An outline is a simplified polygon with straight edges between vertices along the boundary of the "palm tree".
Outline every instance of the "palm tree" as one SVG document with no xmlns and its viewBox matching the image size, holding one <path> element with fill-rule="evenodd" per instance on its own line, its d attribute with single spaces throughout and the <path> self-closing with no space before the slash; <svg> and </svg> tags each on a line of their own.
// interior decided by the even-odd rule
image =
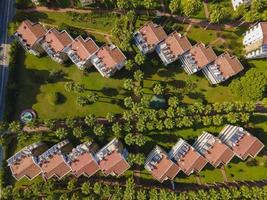
<svg viewBox="0 0 267 200">
<path fill-rule="evenodd" d="M 177 107 L 179 103 L 179 99 L 175 96 L 173 96 L 169 98 L 168 101 L 168 105 L 171 107 L 176 108 Z"/>
<path fill-rule="evenodd" d="M 97 94 L 93 92 L 92 92 L 88 94 L 87 95 L 87 100 L 91 103 L 96 103 L 94 102 L 98 101 L 99 97 L 98 94 Z"/>
<path fill-rule="evenodd" d="M 166 112 L 167 117 L 172 118 L 176 117 L 175 116 L 175 113 L 173 108 L 171 107 L 169 107 Z"/>
<path fill-rule="evenodd" d="M 134 88 L 134 84 L 132 79 L 126 79 L 124 82 L 123 87 L 124 85 L 124 89 L 129 90 L 129 91 L 133 89 Z"/>
<path fill-rule="evenodd" d="M 8 128 L 11 132 L 16 133 L 20 132 L 21 130 L 21 125 L 18 121 L 15 121 L 11 122 L 8 126 Z"/>
<path fill-rule="evenodd" d="M 144 73 L 140 70 L 138 70 L 134 72 L 134 79 L 139 82 L 141 82 L 142 81 L 144 77 Z"/>
<path fill-rule="evenodd" d="M 125 136 L 124 140 L 126 144 L 130 146 L 131 145 L 134 143 L 134 139 L 135 139 L 132 133 L 129 133 Z"/>
<path fill-rule="evenodd" d="M 73 91 L 79 93 L 83 93 L 85 91 L 85 87 L 84 84 L 75 83 L 74 86 Z"/>
<path fill-rule="evenodd" d="M 121 125 L 117 122 L 112 125 L 112 130 L 113 132 L 116 136 L 116 137 L 120 138 L 121 137 L 117 137 L 121 135 L 120 134 L 122 130 L 122 129 Z"/>
<path fill-rule="evenodd" d="M 110 122 L 110 123 L 114 121 L 115 117 L 115 115 L 113 113 L 109 112 L 108 112 L 106 116 L 106 120 L 107 118 L 108 122 Z"/>
<path fill-rule="evenodd" d="M 86 125 L 90 126 L 88 127 L 93 127 L 94 126 L 96 122 L 96 118 L 95 115 L 91 114 L 87 115 L 89 116 L 86 116 L 84 120 Z"/>
<path fill-rule="evenodd" d="M 134 103 L 132 98 L 130 97 L 126 97 L 124 100 L 124 106 L 127 108 L 131 108 L 132 107 Z"/>
<path fill-rule="evenodd" d="M 135 198 L 135 186 L 133 177 L 131 177 L 127 179 L 124 192 L 123 199 L 124 200 L 134 200 Z"/>
<path fill-rule="evenodd" d="M 84 182 L 82 185 L 81 189 L 82 193 L 86 195 L 90 194 L 91 187 L 89 182 L 87 181 L 88 182 Z"/>
<path fill-rule="evenodd" d="M 104 135 L 105 131 L 104 126 L 103 124 L 97 124 L 93 127 L 93 131 L 95 135 L 100 136 Z"/>
<path fill-rule="evenodd" d="M 123 112 L 123 119 L 129 122 L 134 118 L 134 115 L 132 111 L 131 110 L 127 110 Z"/>
<path fill-rule="evenodd" d="M 125 62 L 125 66 L 126 70 L 131 71 L 129 70 L 133 70 L 132 69 L 134 65 L 134 64 L 133 60 L 128 60 Z"/>
<path fill-rule="evenodd" d="M 64 128 L 58 128 L 55 132 L 55 134 L 60 140 L 65 139 L 68 134 L 68 131 Z"/>
<path fill-rule="evenodd" d="M 70 82 L 66 82 L 64 86 L 65 90 L 68 92 L 72 92 L 74 90 L 75 84 L 73 81 L 68 81 Z"/>
<path fill-rule="evenodd" d="M 73 129 L 73 136 L 74 136 L 79 139 L 83 137 L 84 133 L 83 129 L 81 128 L 83 127 L 77 127 Z"/>
<path fill-rule="evenodd" d="M 136 63 L 136 64 L 140 65 L 144 64 L 145 60 L 145 56 L 143 54 L 140 53 L 136 54 L 136 55 L 134 59 Z"/>
<path fill-rule="evenodd" d="M 101 187 L 102 187 L 101 183 L 97 182 L 96 182 L 93 187 L 93 189 L 94 193 L 99 195 L 101 192 Z"/>
<path fill-rule="evenodd" d="M 156 83 L 155 85 L 154 83 L 153 90 L 154 94 L 157 95 L 162 95 L 164 91 L 164 89 L 162 85 L 160 84 L 162 83 Z"/>
<path fill-rule="evenodd" d="M 167 129 L 172 129 L 174 127 L 174 123 L 172 119 L 168 118 L 167 117 L 164 121 L 164 124 Z"/>
<path fill-rule="evenodd" d="M 77 184 L 76 180 L 75 179 L 71 179 L 68 183 L 67 185 L 67 189 L 70 191 L 72 191 L 76 188 Z"/>
<path fill-rule="evenodd" d="M 146 200 L 147 198 L 147 194 L 146 190 L 138 190 L 137 193 L 137 199 L 140 200 Z"/>
</svg>

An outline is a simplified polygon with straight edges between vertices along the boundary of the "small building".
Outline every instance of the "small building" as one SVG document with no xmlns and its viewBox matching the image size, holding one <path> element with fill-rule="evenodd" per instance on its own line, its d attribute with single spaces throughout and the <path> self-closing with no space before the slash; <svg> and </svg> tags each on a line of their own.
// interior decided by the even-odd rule
<svg viewBox="0 0 267 200">
<path fill-rule="evenodd" d="M 80 2 L 83 7 L 88 6 L 92 4 L 96 3 L 96 0 L 80 0 Z"/>
<path fill-rule="evenodd" d="M 264 148 L 264 144 L 257 138 L 253 136 L 248 132 L 241 127 L 230 125 L 226 125 L 220 133 L 219 135 L 219 139 L 224 143 L 234 152 L 236 156 L 243 160 L 247 159 L 248 156 L 254 157 Z"/>
<path fill-rule="evenodd" d="M 95 157 L 101 169 L 105 176 L 112 175 L 119 176 L 125 172 L 126 170 L 130 168 L 130 166 L 126 159 L 128 156 L 128 152 L 124 147 L 123 149 L 122 143 L 115 138 L 114 139 L 101 149 L 98 151 Z"/>
<path fill-rule="evenodd" d="M 203 132 L 203 133 L 196 141 L 193 145 L 193 146 L 197 152 L 198 151 L 201 155 L 207 159 L 209 163 L 215 167 L 217 167 L 221 165 L 227 165 L 231 160 L 234 156 L 234 154 L 232 150 L 226 145 L 222 143 L 219 139 L 207 132 Z"/>
<path fill-rule="evenodd" d="M 203 74 L 204 74 L 211 84 L 217 84 L 224 81 L 233 76 L 237 74 L 244 69 L 243 65 L 240 62 L 237 58 L 237 57 L 229 55 L 228 53 L 224 53 L 216 58 L 217 59 L 202 70 Z"/>
<path fill-rule="evenodd" d="M 67 51 L 68 53 L 69 46 L 73 41 L 72 37 L 68 34 L 65 30 L 60 32 L 56 29 L 54 27 L 47 32 L 45 36 L 44 41 L 42 44 L 43 49 L 44 49 L 49 56 L 55 61 L 61 64 L 65 62 L 68 58 Z"/>
<path fill-rule="evenodd" d="M 250 4 L 251 2 L 251 0 L 232 0 L 233 9 L 236 10 L 240 5 L 245 4 Z"/>
<path fill-rule="evenodd" d="M 43 39 L 46 33 L 46 31 L 44 27 L 39 23 L 33 23 L 29 20 L 26 20 L 22 22 L 16 31 L 13 35 L 13 36 L 21 45 L 26 51 L 34 55 L 36 55 L 38 56 L 45 52 L 41 46 L 41 42 Z"/>
<path fill-rule="evenodd" d="M 56 144 L 50 148 L 38 157 L 38 164 L 42 170 L 43 176 L 45 179 L 49 179 L 53 177 L 57 177 L 59 179 L 63 178 L 66 175 L 71 171 L 70 165 L 68 164 L 69 162 L 67 155 L 70 150 L 71 150 L 71 146 L 68 140 L 64 140 L 59 143 Z"/>
<path fill-rule="evenodd" d="M 72 170 L 72 174 L 77 177 L 79 177 L 82 175 L 89 177 L 93 175 L 100 169 L 98 164 L 95 158 L 94 157 L 96 152 L 98 148 L 98 146 L 90 142 L 86 142 L 86 143 L 81 144 L 74 148 L 70 154 L 68 156 L 69 164 Z"/>
<path fill-rule="evenodd" d="M 182 62 L 182 66 L 186 72 L 186 73 L 191 74 L 195 73 L 198 71 L 203 69 L 208 65 L 214 61 L 217 57 L 215 53 L 211 47 L 207 46 L 206 46 L 202 43 L 197 43 L 197 44 L 193 46 L 190 50 L 181 57 L 180 60 Z"/>
<path fill-rule="evenodd" d="M 243 40 L 243 44 L 245 48 L 246 58 L 250 59 L 259 58 L 267 58 L 267 22 L 260 22 L 250 27 L 248 31 L 246 31 Z"/>
<path fill-rule="evenodd" d="M 150 153 L 147 158 L 145 162 L 145 167 L 152 175 L 152 176 L 160 182 L 162 183 L 163 181 L 168 180 L 168 179 L 173 180 L 180 170 L 180 169 L 173 161 L 168 158 L 168 154 L 161 148 L 158 146 L 156 146 Z"/>
<path fill-rule="evenodd" d="M 111 76 L 118 70 L 122 69 L 125 64 L 126 60 L 126 57 L 118 47 L 114 45 L 110 45 L 108 46 L 104 46 L 99 49 L 90 59 L 91 62 L 96 68 L 100 73 L 102 76 L 107 77 L 107 78 Z"/>
<path fill-rule="evenodd" d="M 167 35 L 164 30 L 160 25 L 155 24 L 152 22 L 148 22 L 142 26 L 139 30 L 134 33 L 134 39 L 136 44 L 140 51 L 144 54 L 150 53 L 155 50 L 157 45 L 167 37 Z"/>
<path fill-rule="evenodd" d="M 180 139 L 171 150 L 168 155 L 169 155 L 169 158 L 173 160 L 181 169 L 186 175 L 190 175 L 190 174 L 195 172 L 198 173 L 204 168 L 207 163 L 207 160 L 202 156 L 191 146 L 185 141 L 182 139 Z"/>
<path fill-rule="evenodd" d="M 182 36 L 182 35 L 175 31 L 171 34 L 156 46 L 156 51 L 163 62 L 165 66 L 179 59 L 182 55 L 190 50 L 192 46 L 190 42 L 188 40 L 186 36 Z"/>
<path fill-rule="evenodd" d="M 83 39 L 82 36 L 78 36 L 71 44 L 67 53 L 69 57 L 72 61 L 78 68 L 82 70 L 88 67 L 92 66 L 92 64 L 90 61 L 90 59 L 94 53 L 95 54 L 99 49 L 99 48 L 95 42 L 90 37 L 86 38 L 86 40 Z"/>
<path fill-rule="evenodd" d="M 41 173 L 41 169 L 38 164 L 37 157 L 43 152 L 44 148 L 44 144 L 40 142 L 38 142 L 30 145 L 24 148 L 8 159 L 7 162 L 8 166 L 9 166 L 13 176 L 16 180 L 19 180 L 25 177 L 31 180 L 33 179 Z"/>
</svg>

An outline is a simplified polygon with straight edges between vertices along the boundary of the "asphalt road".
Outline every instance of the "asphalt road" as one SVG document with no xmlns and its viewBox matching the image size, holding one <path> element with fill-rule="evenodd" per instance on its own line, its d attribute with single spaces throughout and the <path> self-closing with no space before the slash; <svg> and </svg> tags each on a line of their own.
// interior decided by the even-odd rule
<svg viewBox="0 0 267 200">
<path fill-rule="evenodd" d="M 4 119 L 3 118 L 3 115 L 5 103 L 5 98 L 6 88 L 8 76 L 8 52 L 9 46 L 11 39 L 8 35 L 8 24 L 12 19 L 15 13 L 15 8 L 14 4 L 15 0 L 0 0 L 0 48 L 1 46 L 0 53 L 0 120 Z"/>
</svg>

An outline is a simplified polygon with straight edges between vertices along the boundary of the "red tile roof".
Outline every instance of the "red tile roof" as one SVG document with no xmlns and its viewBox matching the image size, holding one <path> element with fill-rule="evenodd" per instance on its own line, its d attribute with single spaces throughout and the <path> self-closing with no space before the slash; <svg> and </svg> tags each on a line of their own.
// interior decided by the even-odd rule
<svg viewBox="0 0 267 200">
<path fill-rule="evenodd" d="M 154 178 L 155 178 L 159 181 L 162 182 L 167 178 L 171 179 L 171 180 L 177 175 L 180 170 L 180 168 L 174 163 L 165 155 L 164 155 L 161 161 L 153 168 L 151 172 Z"/>
<path fill-rule="evenodd" d="M 99 51 L 96 54 L 97 57 L 100 58 L 105 65 L 106 68 L 114 68 L 119 64 L 125 61 L 126 59 L 125 55 L 123 54 L 119 48 L 113 45 L 114 46 L 105 46 L 101 47 Z"/>
<path fill-rule="evenodd" d="M 61 178 L 71 171 L 71 170 L 70 166 L 66 163 L 63 157 L 63 155 L 57 154 L 53 154 L 55 155 L 51 155 L 48 159 L 41 163 L 40 162 L 40 166 L 43 172 L 43 175 L 48 179 L 54 176 Z"/>
<path fill-rule="evenodd" d="M 165 42 L 170 49 L 172 53 L 171 54 L 177 57 L 181 55 L 187 51 L 192 47 L 191 43 L 188 41 L 187 37 L 181 35 L 175 31 L 176 32 L 171 33 L 163 42 Z"/>
<path fill-rule="evenodd" d="M 231 56 L 227 53 L 225 53 L 221 55 L 215 60 L 215 64 L 217 64 L 219 68 L 219 69 L 222 73 L 222 76 L 226 78 L 230 77 L 237 74 L 238 73 L 243 70 L 243 67 L 239 60 L 234 56 Z"/>
<path fill-rule="evenodd" d="M 150 46 L 154 46 L 156 45 L 167 37 L 167 35 L 162 27 L 158 25 L 153 23 L 154 22 L 149 22 L 147 23 L 139 29 L 139 31 L 142 35 L 144 39 L 147 43 Z"/>
<path fill-rule="evenodd" d="M 31 156 L 27 156 L 22 158 L 21 159 L 16 161 L 13 165 L 10 166 L 12 173 L 15 178 L 19 180 L 25 176 L 30 179 L 32 179 L 41 173 L 41 170 L 37 164 L 33 161 L 33 157 Z"/>
<path fill-rule="evenodd" d="M 207 47 L 202 43 L 197 43 L 197 44 L 193 46 L 190 50 L 190 52 L 192 56 L 195 60 L 198 67 L 202 69 L 203 68 L 208 64 L 215 60 L 217 57 L 215 53 L 211 47 L 207 46 Z"/>
<path fill-rule="evenodd" d="M 76 157 L 77 158 L 73 161 L 72 161 L 70 165 L 72 169 L 72 173 L 76 176 L 78 177 L 84 174 L 85 175 L 89 177 L 96 173 L 100 168 L 99 168 L 98 164 L 93 157 L 91 153 L 86 152 Z"/>
<path fill-rule="evenodd" d="M 105 175 L 110 175 L 108 174 L 114 173 L 118 176 L 120 175 L 130 167 L 130 166 L 124 158 L 118 151 L 114 150 L 114 151 L 110 153 L 110 154 L 106 156 L 101 160 L 99 161 L 99 165 L 101 169 Z"/>
<path fill-rule="evenodd" d="M 191 147 L 190 148 L 186 154 L 177 162 L 178 165 L 182 170 L 185 174 L 190 175 L 193 171 L 200 172 L 204 167 L 207 163 L 206 159 L 203 157 L 198 153 Z"/>
<path fill-rule="evenodd" d="M 204 155 L 205 158 L 215 167 L 219 166 L 221 164 L 226 164 L 233 158 L 234 154 L 229 147 L 222 143 L 217 139 L 216 140 L 212 147 L 208 150 L 206 152 Z"/>
<path fill-rule="evenodd" d="M 18 28 L 16 32 L 17 33 L 23 38 L 28 46 L 31 47 L 40 39 L 46 34 L 46 31 L 42 25 L 38 23 L 32 23 L 32 22 L 28 20 L 24 20 Z"/>
<path fill-rule="evenodd" d="M 76 53 L 79 57 L 82 60 L 86 60 L 96 52 L 99 48 L 93 40 L 89 37 L 85 40 L 81 37 L 83 36 L 79 36 L 72 42 L 71 47 L 71 49 L 76 52 Z"/>
<path fill-rule="evenodd" d="M 245 159 L 250 155 L 250 156 L 255 157 L 264 146 L 262 142 L 260 140 L 253 136 L 247 133 L 248 134 L 244 134 L 242 138 L 237 142 L 237 144 L 232 147 L 233 150 L 240 158 Z"/>
<path fill-rule="evenodd" d="M 66 47 L 71 44 L 73 40 L 69 34 L 65 31 L 63 31 L 59 32 L 57 29 L 53 28 L 46 33 L 45 40 L 56 53 L 60 52 L 61 51 Z"/>
</svg>

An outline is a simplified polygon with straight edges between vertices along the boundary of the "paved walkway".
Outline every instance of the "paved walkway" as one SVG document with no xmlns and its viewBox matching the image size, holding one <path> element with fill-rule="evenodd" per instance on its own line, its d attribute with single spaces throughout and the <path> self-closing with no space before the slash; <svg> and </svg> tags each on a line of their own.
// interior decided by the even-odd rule
<svg viewBox="0 0 267 200">
<path fill-rule="evenodd" d="M 150 13 L 148 14 L 173 18 L 177 21 L 183 23 L 202 26 L 202 27 L 216 30 L 220 30 L 224 28 L 231 28 L 239 26 L 247 27 L 250 25 L 247 23 L 241 23 L 240 21 L 236 21 L 231 23 L 219 24 L 211 24 L 206 20 L 199 19 L 193 18 L 187 18 L 183 16 L 177 15 L 173 15 L 169 13 L 165 12 L 162 12 L 158 10 L 136 10 L 137 15 L 138 14 L 147 14 L 148 11 Z M 59 12 L 63 13 L 68 12 L 89 13 L 94 12 L 108 13 L 112 12 L 114 13 L 123 14 L 123 11 L 118 9 L 109 9 L 89 8 L 85 9 L 67 8 L 49 8 L 40 6 L 35 8 L 23 9 L 23 11 L 28 12 Z"/>
<path fill-rule="evenodd" d="M 224 182 L 228 182 L 227 176 L 226 173 L 224 165 L 223 167 L 222 165 L 220 169 L 223 176 Z"/>
</svg>

